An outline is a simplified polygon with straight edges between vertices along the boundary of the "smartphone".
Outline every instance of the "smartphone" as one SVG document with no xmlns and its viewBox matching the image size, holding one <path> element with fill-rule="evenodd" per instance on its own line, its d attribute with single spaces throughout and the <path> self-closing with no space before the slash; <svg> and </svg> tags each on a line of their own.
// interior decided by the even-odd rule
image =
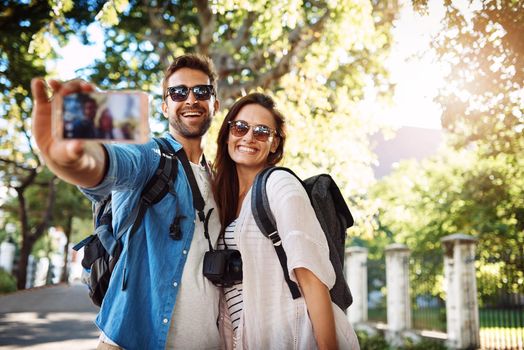
<svg viewBox="0 0 524 350">
<path fill-rule="evenodd" d="M 81 93 L 75 93 L 64 96 L 58 96 L 53 100 L 52 109 L 52 124 L 54 135 L 57 139 L 70 140 L 88 140 L 100 142 L 143 143 L 148 142 L 150 133 L 148 120 L 149 110 L 149 98 L 147 93 L 133 90 L 124 90 L 120 91 L 112 91 Z"/>
</svg>

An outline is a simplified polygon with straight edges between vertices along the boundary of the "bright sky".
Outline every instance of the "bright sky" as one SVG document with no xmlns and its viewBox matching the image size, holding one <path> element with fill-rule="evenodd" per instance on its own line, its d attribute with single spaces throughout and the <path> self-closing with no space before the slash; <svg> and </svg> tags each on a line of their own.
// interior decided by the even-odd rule
<svg viewBox="0 0 524 350">
<path fill-rule="evenodd" d="M 423 16 L 413 12 L 409 1 L 403 1 L 404 5 L 399 18 L 395 25 L 393 34 L 395 41 L 387 66 L 391 73 L 391 79 L 397 85 L 392 106 L 379 106 L 376 102 L 373 92 L 369 91 L 367 99 L 362 103 L 362 108 L 366 113 L 383 122 L 395 126 L 413 126 L 440 129 L 440 108 L 433 100 L 444 81 L 443 76 L 443 67 L 427 54 L 420 57 L 416 55 L 428 49 L 431 38 L 437 32 L 444 9 L 439 0 L 429 0 L 429 16 Z M 50 71 L 55 71 L 54 77 L 65 80 L 76 77 L 75 70 L 89 66 L 97 58 L 102 58 L 103 40 L 103 33 L 99 26 L 90 24 L 88 31 L 90 39 L 97 44 L 90 46 L 84 46 L 75 38 L 63 49 L 56 47 L 57 51 L 63 58 L 55 62 L 49 64 Z"/>
<path fill-rule="evenodd" d="M 66 47 L 61 48 L 55 43 L 54 47 L 58 55 L 63 58 L 55 61 L 49 61 L 47 66 L 49 72 L 54 72 L 53 77 L 58 79 L 65 80 L 72 79 L 77 77 L 76 70 L 87 67 L 93 63 L 96 58 L 103 58 L 103 32 L 100 26 L 95 24 L 88 25 L 87 31 L 89 38 L 95 44 L 87 46 L 82 44 L 76 37 L 72 37 L 70 41 Z"/>
<path fill-rule="evenodd" d="M 403 1 L 404 5 L 399 18 L 396 22 L 393 31 L 394 43 L 389 60 L 386 64 L 389 70 L 392 82 L 397 84 L 392 106 L 378 106 L 371 91 L 368 99 L 363 103 L 363 108 L 371 113 L 374 117 L 383 122 L 395 126 L 412 126 L 437 129 L 441 128 L 440 121 L 441 111 L 439 105 L 433 101 L 444 82 L 444 66 L 438 63 L 429 53 L 421 54 L 430 48 L 430 41 L 439 29 L 439 23 L 444 14 L 444 9 L 441 2 L 429 0 L 429 15 L 425 16 L 414 13 L 409 1 Z"/>
</svg>

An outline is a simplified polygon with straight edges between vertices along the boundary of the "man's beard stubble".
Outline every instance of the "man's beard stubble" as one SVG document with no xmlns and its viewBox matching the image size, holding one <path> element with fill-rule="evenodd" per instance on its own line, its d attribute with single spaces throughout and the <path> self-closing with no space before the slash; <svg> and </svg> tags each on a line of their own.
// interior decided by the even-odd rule
<svg viewBox="0 0 524 350">
<path fill-rule="evenodd" d="M 210 127 L 211 123 L 211 118 L 208 112 L 206 116 L 196 130 L 188 128 L 182 121 L 182 117 L 177 114 L 172 115 L 169 119 L 169 123 L 171 127 L 175 129 L 179 134 L 186 138 L 198 138 L 203 136 L 207 132 Z"/>
</svg>

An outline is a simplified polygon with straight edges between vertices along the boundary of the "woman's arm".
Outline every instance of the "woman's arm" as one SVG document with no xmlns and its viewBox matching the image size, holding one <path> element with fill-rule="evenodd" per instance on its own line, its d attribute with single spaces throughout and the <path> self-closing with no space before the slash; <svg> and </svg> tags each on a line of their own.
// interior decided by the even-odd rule
<svg viewBox="0 0 524 350">
<path fill-rule="evenodd" d="M 329 291 L 327 287 L 309 270 L 304 268 L 296 268 L 294 271 L 300 288 L 305 300 L 318 348 L 321 349 L 338 349 L 336 336 L 336 332 L 334 316 Z"/>
</svg>

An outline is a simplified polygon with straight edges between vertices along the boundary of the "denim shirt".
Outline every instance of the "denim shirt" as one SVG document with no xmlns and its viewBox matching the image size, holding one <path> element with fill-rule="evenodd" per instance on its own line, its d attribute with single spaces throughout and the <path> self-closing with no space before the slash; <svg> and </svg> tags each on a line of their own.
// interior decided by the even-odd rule
<svg viewBox="0 0 524 350">
<path fill-rule="evenodd" d="M 120 258 L 113 271 L 109 287 L 96 320 L 97 326 L 112 340 L 122 347 L 128 349 L 164 349 L 174 307 L 188 252 L 192 241 L 196 218 L 190 186 L 181 164 L 178 161 L 178 175 L 174 185 L 175 194 L 169 193 L 158 203 L 147 209 L 141 225 L 130 239 L 129 230 L 122 236 L 123 248 Z M 107 173 L 102 183 L 93 188 L 81 188 L 82 192 L 93 201 L 99 201 L 112 191 L 113 229 L 118 233 L 119 226 L 138 203 L 142 189 L 158 167 L 160 156 L 157 144 L 152 140 L 144 145 L 105 145 L 109 158 L 109 165 Z M 169 228 L 177 212 L 185 217 L 181 221 L 182 240 L 173 240 L 169 235 Z M 170 134 L 165 135 L 176 151 L 182 147 Z M 122 284 L 124 273 L 127 277 L 125 290 Z"/>
</svg>

